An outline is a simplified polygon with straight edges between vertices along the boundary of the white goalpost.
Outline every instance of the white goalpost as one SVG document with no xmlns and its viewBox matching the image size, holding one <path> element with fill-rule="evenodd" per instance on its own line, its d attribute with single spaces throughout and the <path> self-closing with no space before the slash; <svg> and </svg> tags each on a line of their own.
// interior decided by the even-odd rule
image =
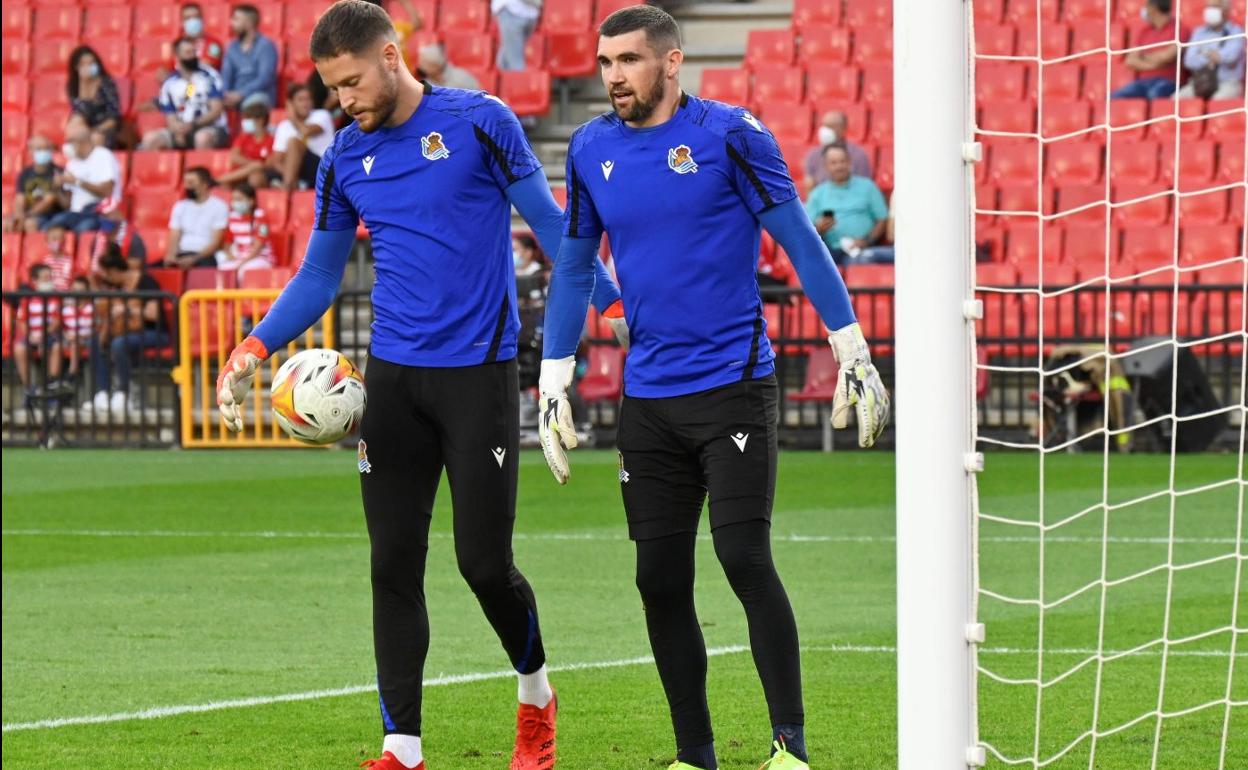
<svg viewBox="0 0 1248 770">
<path fill-rule="evenodd" d="M 1248 351 L 1244 99 L 1111 100 L 1110 93 L 1131 80 L 1121 63 L 1130 52 L 1141 0 L 894 0 L 896 288 L 898 754 L 900 770 L 972 768 L 1248 768 L 1248 466 L 1246 462 Z M 1004 78 L 1019 95 L 994 101 L 976 88 L 980 74 Z M 1205 0 L 1172 0 L 1175 18 L 1188 21 Z M 1177 38 L 1176 81 L 1191 41 Z M 982 403 L 976 400 L 981 377 L 996 383 Z M 1244 3 L 1234 0 L 1231 19 L 1244 26 Z M 1149 454 L 1127 454 L 1132 441 Z M 1187 455 L 1210 445 L 1217 454 Z"/>
</svg>

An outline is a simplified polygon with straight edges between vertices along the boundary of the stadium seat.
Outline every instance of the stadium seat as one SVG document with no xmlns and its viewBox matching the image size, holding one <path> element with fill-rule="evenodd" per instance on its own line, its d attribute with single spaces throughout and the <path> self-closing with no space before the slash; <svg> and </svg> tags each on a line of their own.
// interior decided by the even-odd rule
<svg viewBox="0 0 1248 770">
<path fill-rule="evenodd" d="M 183 166 L 185 170 L 198 166 L 207 167 L 214 180 L 219 178 L 231 170 L 231 150 L 188 150 L 183 153 Z"/>
<path fill-rule="evenodd" d="M 155 83 L 155 77 L 142 78 L 145 75 L 151 75 L 161 69 L 170 69 L 173 55 L 171 42 L 162 38 L 139 38 L 134 41 L 132 55 L 131 73 L 141 83 L 146 81 Z M 155 89 L 159 89 L 158 82 Z"/>
<path fill-rule="evenodd" d="M 161 261 L 166 253 L 169 239 L 168 223 L 167 219 L 159 225 L 146 228 L 136 228 L 136 232 L 140 235 L 146 247 L 149 263 Z M 133 216 L 130 222 L 133 226 Z"/>
<path fill-rule="evenodd" d="M 1080 101 L 1050 101 L 1046 100 L 1043 105 L 1040 130 L 1041 135 L 1047 138 L 1051 138 L 1073 134 L 1090 128 L 1092 124 L 1090 104 Z"/>
<path fill-rule="evenodd" d="M 1042 59 L 1047 61 L 1066 56 L 1070 53 L 1070 30 L 1067 25 L 1059 22 L 1047 22 L 1040 26 L 1039 35 L 1034 24 L 1019 24 L 1018 29 L 1017 55 L 1035 57 L 1038 49 Z"/>
<path fill-rule="evenodd" d="M 148 268 L 147 272 L 159 286 L 161 290 L 179 297 L 184 291 L 186 271 L 178 268 Z"/>
<path fill-rule="evenodd" d="M 788 29 L 779 29 L 761 30 L 755 29 L 748 32 L 744 66 L 751 69 L 759 65 L 786 65 L 794 63 L 795 47 L 793 32 Z"/>
<path fill-rule="evenodd" d="M 1231 202 L 1229 210 L 1230 214 L 1228 220 L 1243 226 L 1248 225 L 1248 222 L 1245 221 L 1248 216 L 1248 209 L 1245 205 L 1245 189 L 1242 185 L 1231 189 Z"/>
<path fill-rule="evenodd" d="M 806 142 L 810 140 L 813 123 L 812 109 L 809 104 L 796 103 L 773 102 L 763 106 L 760 116 L 777 139 Z"/>
<path fill-rule="evenodd" d="M 30 48 L 28 43 L 22 40 L 5 40 L 0 49 L 2 56 L 0 60 L 0 72 L 5 78 L 13 75 L 24 76 L 30 71 Z"/>
<path fill-rule="evenodd" d="M 278 39 L 282 36 L 285 24 L 285 8 L 286 0 L 248 0 L 259 12 L 260 16 L 259 31 L 272 39 Z M 222 39 L 227 41 L 231 37 L 228 33 L 222 35 Z M 227 7 L 232 11 L 235 3 L 230 3 Z"/>
<path fill-rule="evenodd" d="M 1079 99 L 1083 74 L 1082 66 L 1076 62 L 1066 61 L 1042 66 L 1043 83 L 1039 84 L 1041 91 L 1040 96 L 1047 110 L 1049 102 L 1067 102 Z M 1033 81 L 1028 87 L 1031 92 L 1036 89 L 1037 71 L 1033 68 L 1028 71 Z"/>
<path fill-rule="evenodd" d="M 1030 101 L 1014 102 L 1003 101 L 983 104 L 978 128 L 984 131 L 999 132 L 1024 135 L 1034 135 L 1035 107 Z M 988 139 L 995 144 L 1012 142 L 1027 141 L 1027 136 L 1012 137 L 1008 136 L 992 136 Z"/>
<path fill-rule="evenodd" d="M 1149 123 L 1147 129 L 1147 137 L 1153 140 L 1172 145 L 1176 142 L 1178 127 L 1174 100 L 1169 99 L 1157 99 L 1149 102 Z"/>
<path fill-rule="evenodd" d="M 163 228 L 167 230 L 173 206 L 182 196 L 180 190 L 166 188 L 162 189 L 145 189 L 141 195 L 133 195 L 130 218 L 133 224 L 141 230 Z"/>
<path fill-rule="evenodd" d="M 1206 136 L 1211 139 L 1222 141 L 1238 138 L 1241 142 L 1246 133 L 1244 104 L 1242 100 L 1212 100 L 1207 103 L 1206 113 L 1213 115 L 1221 113 L 1229 113 L 1216 117 L 1209 118 L 1206 122 Z"/>
<path fill-rule="evenodd" d="M 597 73 L 597 33 L 588 31 L 578 32 L 553 32 L 548 35 L 548 48 L 549 56 L 548 63 L 544 68 L 549 70 L 552 76 L 558 78 L 586 77 Z"/>
<path fill-rule="evenodd" d="M 2 100 L 4 113 L 15 112 L 27 112 L 30 101 L 30 80 L 20 75 L 5 75 L 0 81 L 2 85 Z"/>
<path fill-rule="evenodd" d="M 2 17 L 2 36 L 6 46 L 11 41 L 28 41 L 31 33 L 31 9 L 29 5 L 13 3 L 3 4 Z"/>
<path fill-rule="evenodd" d="M 875 0 L 845 0 L 844 19 L 845 25 L 855 30 L 883 28 L 892 29 L 892 4 Z"/>
<path fill-rule="evenodd" d="M 23 148 L 29 135 L 28 131 L 29 127 L 28 118 L 25 112 L 20 112 L 4 110 L 0 122 L 0 129 L 3 133 L 3 147 L 16 149 Z"/>
<path fill-rule="evenodd" d="M 82 27 L 82 9 L 76 5 L 64 5 L 60 6 L 41 4 L 35 8 L 31 39 L 40 43 L 55 39 L 63 39 L 77 42 L 81 35 Z"/>
<path fill-rule="evenodd" d="M 275 267 L 273 268 L 255 268 L 243 272 L 239 278 L 239 288 L 247 289 L 283 288 L 291 278 L 292 272 L 288 267 Z"/>
<path fill-rule="evenodd" d="M 1037 262 L 1033 261 L 1027 264 L 1017 264 L 1019 285 L 1028 286 L 1063 287 L 1071 286 L 1077 282 L 1077 270 L 1073 265 L 1058 263 L 1046 263 L 1043 267 L 1043 275 L 1041 275 L 1041 265 Z M 1060 231 L 1055 231 L 1055 237 L 1060 237 Z"/>
<path fill-rule="evenodd" d="M 593 14 L 593 4 L 578 0 L 546 0 L 542 8 L 540 27 L 545 32 L 589 32 L 591 27 Z"/>
<path fill-rule="evenodd" d="M 801 36 L 798 52 L 799 61 L 804 63 L 821 62 L 831 62 L 842 64 L 848 61 L 852 46 L 852 38 L 851 31 L 842 27 L 827 25 L 811 25 L 803 27 L 795 27 Z"/>
<path fill-rule="evenodd" d="M 490 14 L 489 2 L 482 0 L 456 0 L 452 2 L 441 3 L 438 27 L 441 32 L 455 31 L 476 32 L 483 32 L 487 30 Z"/>
<path fill-rule="evenodd" d="M 1177 180 L 1180 191 L 1186 192 L 1199 190 L 1209 186 L 1212 182 L 1216 166 L 1216 146 L 1211 140 L 1179 144 L 1178 149 L 1178 171 Z M 1174 172 L 1175 146 L 1162 144 L 1160 153 L 1161 171 L 1162 179 L 1171 184 L 1176 178 Z"/>
<path fill-rule="evenodd" d="M 69 112 L 70 102 L 67 90 L 67 75 L 63 72 L 56 72 L 47 74 L 33 80 L 31 86 L 30 101 L 32 116 L 41 116 L 40 113 L 46 110 L 62 112 L 58 117 L 63 121 Z"/>
<path fill-rule="evenodd" d="M 124 5 L 92 5 L 87 7 L 84 15 L 83 28 L 91 37 L 93 48 L 97 39 L 104 38 L 114 38 L 129 39 L 132 35 L 132 6 Z"/>
<path fill-rule="evenodd" d="M 1180 227 L 1184 228 L 1195 225 L 1219 225 L 1227 221 L 1228 195 L 1225 189 L 1191 195 L 1181 196 L 1178 200 L 1178 215 Z"/>
<path fill-rule="evenodd" d="M 549 111 L 551 99 L 551 80 L 549 71 L 500 71 L 499 95 L 512 109 L 518 116 L 543 115 Z"/>
<path fill-rule="evenodd" d="M 813 25 L 839 25 L 841 20 L 841 0 L 796 0 L 793 7 L 792 16 L 792 25 L 795 30 L 804 30 Z"/>
<path fill-rule="evenodd" d="M 94 40 L 92 45 L 99 57 L 105 69 L 115 79 L 129 76 L 131 67 L 131 51 L 134 43 L 127 37 L 102 37 Z"/>
<path fill-rule="evenodd" d="M 1024 66 L 1012 63 L 984 62 L 979 67 L 976 79 L 976 99 L 978 103 L 992 103 L 1000 101 L 1017 101 L 1025 98 L 1025 91 L 1027 70 Z"/>
<path fill-rule="evenodd" d="M 892 101 L 873 103 L 870 108 L 870 138 L 879 142 L 892 144 L 894 134 L 894 109 Z M 863 136 L 864 141 L 869 137 Z"/>
<path fill-rule="evenodd" d="M 420 18 L 422 30 L 418 33 L 409 33 L 408 38 L 413 34 L 432 33 L 439 28 L 440 21 L 438 17 L 439 0 L 409 0 L 414 11 Z M 401 3 L 387 3 L 386 9 L 393 19 L 411 24 L 413 20 Z M 322 9 L 328 5 L 324 0 L 313 0 L 314 4 L 319 5 Z M 288 8 L 286 17 L 288 30 L 290 25 L 291 10 Z"/>
<path fill-rule="evenodd" d="M 750 72 L 741 68 L 707 68 L 702 71 L 702 79 L 698 94 L 701 98 L 715 100 L 738 105 L 746 105 L 751 103 Z"/>
<path fill-rule="evenodd" d="M 1041 212 L 1038 186 L 1032 183 L 1009 183 L 998 186 L 998 202 L 999 210 L 1011 212 L 1028 212 L 1037 214 Z"/>
<path fill-rule="evenodd" d="M 1184 99 L 1179 101 L 1178 110 L 1179 124 L 1178 128 L 1180 140 L 1186 142 L 1200 140 L 1203 136 L 1207 121 L 1204 117 L 1206 111 L 1204 103 L 1198 99 Z"/>
<path fill-rule="evenodd" d="M 1110 255 L 1116 258 L 1118 251 L 1116 233 L 1108 232 L 1109 240 L 1107 244 L 1107 229 L 1101 225 L 1085 225 L 1073 224 L 1063 227 L 1063 262 L 1075 266 L 1079 273 L 1080 280 L 1087 280 L 1105 276 L 1106 250 L 1108 245 Z"/>
<path fill-rule="evenodd" d="M 42 136 L 52 141 L 54 147 L 60 147 L 64 140 L 65 132 L 66 114 L 59 109 L 55 108 L 51 110 L 45 111 L 33 109 L 30 118 L 29 126 L 30 136 Z M 64 108 L 64 103 L 58 101 L 59 107 Z"/>
<path fill-rule="evenodd" d="M 636 4 L 636 0 L 597 0 L 596 7 L 596 16 L 593 27 L 596 28 L 610 15 L 616 11 Z"/>
<path fill-rule="evenodd" d="M 1112 135 L 1115 141 L 1132 142 L 1144 140 L 1147 129 L 1144 125 L 1148 118 L 1147 100 L 1123 99 L 1109 101 L 1109 115 L 1107 121 L 1104 114 L 1104 102 L 1093 102 L 1094 118 L 1095 122 L 1107 122 L 1112 129 Z M 1124 128 L 1128 126 L 1135 126 L 1132 128 Z"/>
<path fill-rule="evenodd" d="M 491 70 L 495 69 L 494 39 L 489 33 L 454 30 L 448 30 L 443 35 L 445 48 L 453 58 L 455 65 L 473 70 L 480 69 Z"/>
<path fill-rule="evenodd" d="M 1046 178 L 1064 184 L 1091 184 L 1101 180 L 1103 149 L 1100 145 L 1088 142 L 1066 141 L 1049 145 L 1046 154 Z"/>
<path fill-rule="evenodd" d="M 286 227 L 297 232 L 301 230 L 310 230 L 315 224 L 316 206 L 314 190 L 293 191 L 290 196 L 289 209 Z"/>
<path fill-rule="evenodd" d="M 1227 262 L 1193 271 L 1189 274 L 1197 282 L 1202 285 L 1237 286 L 1243 286 L 1245 274 L 1245 263 L 1241 261 Z M 1201 260 L 1190 263 L 1191 267 L 1210 260 Z"/>
<path fill-rule="evenodd" d="M 886 101 L 892 102 L 894 85 L 892 64 L 877 64 L 862 67 L 862 99 L 871 103 Z"/>
<path fill-rule="evenodd" d="M 1245 160 L 1245 146 L 1242 138 L 1238 141 L 1223 141 L 1219 146 L 1219 159 L 1216 179 L 1218 183 L 1243 183 L 1246 177 Z"/>
<path fill-rule="evenodd" d="M 30 63 L 30 76 L 35 77 L 45 77 L 49 75 L 65 75 L 67 68 L 67 63 L 72 52 L 78 45 L 78 41 L 74 39 L 59 38 L 43 41 L 33 47 Z"/>
<path fill-rule="evenodd" d="M 280 231 L 286 228 L 290 205 L 290 195 L 287 191 L 277 188 L 265 188 L 257 190 L 257 207 L 264 210 L 271 228 L 276 231 Z"/>
<path fill-rule="evenodd" d="M 1110 170 L 1111 180 L 1116 184 L 1149 184 L 1157 180 L 1159 169 L 1159 146 L 1154 142 L 1145 141 L 1136 143 L 1116 142 L 1111 146 L 1110 157 Z"/>
<path fill-rule="evenodd" d="M 975 54 L 982 56 L 1013 56 L 1015 53 L 1017 33 L 1016 29 L 1013 25 L 993 23 L 977 24 L 975 31 Z M 978 2 L 975 8 L 979 8 Z"/>
<path fill-rule="evenodd" d="M 873 168 L 875 181 L 879 187 L 886 195 L 891 193 L 895 186 L 894 155 L 892 144 L 881 146 Z"/>
<path fill-rule="evenodd" d="M 25 154 L 23 150 L 19 149 L 5 150 L 2 155 L 2 178 L 3 186 L 6 192 L 14 187 L 17 178 L 25 165 Z"/>
<path fill-rule="evenodd" d="M 1180 238 L 1180 263 L 1185 264 L 1200 264 L 1213 262 L 1243 255 L 1243 248 L 1238 229 L 1235 225 L 1184 226 Z"/>
<path fill-rule="evenodd" d="M 1113 198 L 1115 205 L 1113 209 L 1113 221 L 1115 226 L 1160 225 L 1169 221 L 1171 202 L 1173 195 L 1170 189 L 1153 184 L 1121 184 L 1115 181 L 1113 192 Z M 1124 201 L 1139 201 L 1120 206 Z"/>
<path fill-rule="evenodd" d="M 1035 144 L 1025 144 L 992 146 L 990 155 L 989 178 L 997 184 L 1015 183 L 1036 185 L 1039 180 L 1039 156 Z"/>
<path fill-rule="evenodd" d="M 141 191 L 145 192 L 179 188 L 182 184 L 183 152 L 171 151 L 139 151 L 134 153 L 131 162 L 129 189 L 131 193 Z"/>
<path fill-rule="evenodd" d="M 858 69 L 831 63 L 818 62 L 807 65 L 807 100 L 817 103 L 856 103 L 859 96 L 860 73 Z"/>
<path fill-rule="evenodd" d="M 861 66 L 886 63 L 891 65 L 893 58 L 893 32 L 890 26 L 877 28 L 863 28 L 855 30 L 853 53 L 853 60 Z"/>
<path fill-rule="evenodd" d="M 133 13 L 133 34 L 136 41 L 151 41 L 170 42 L 181 34 L 181 9 L 177 3 L 161 3 L 159 4 L 140 4 L 135 7 Z"/>
<path fill-rule="evenodd" d="M 1120 261 L 1131 264 L 1131 269 L 1138 273 L 1169 265 L 1174 265 L 1176 258 L 1174 227 L 1167 225 L 1159 226 L 1138 226 L 1123 229 Z M 1146 280 L 1156 282 L 1157 278 L 1153 276 Z M 1172 282 L 1171 278 L 1164 281 Z"/>
<path fill-rule="evenodd" d="M 1058 216 L 1058 222 L 1064 226 L 1075 224 L 1088 224 L 1104 228 L 1108 212 L 1108 206 L 1103 185 L 1099 184 L 1063 184 L 1057 188 L 1053 213 Z"/>
<path fill-rule="evenodd" d="M 624 350 L 610 345 L 594 345 L 590 347 L 587 372 L 577 385 L 582 398 L 587 402 L 609 401 L 616 402 L 620 398 L 623 388 Z"/>
<path fill-rule="evenodd" d="M 288 268 L 289 267 L 296 272 L 302 263 L 306 254 L 309 240 L 310 240 L 312 229 L 308 228 L 296 230 L 291 233 Z"/>
<path fill-rule="evenodd" d="M 1086 19 L 1078 19 L 1071 23 L 1071 40 L 1070 49 L 1073 54 L 1083 53 L 1105 48 L 1108 39 L 1109 47 L 1116 50 L 1124 47 L 1126 38 L 1124 26 L 1118 23 L 1111 23 L 1107 29 L 1103 19 L 1090 20 Z"/>
<path fill-rule="evenodd" d="M 754 67 L 753 90 L 753 99 L 755 104 L 768 104 L 774 102 L 802 102 L 804 95 L 804 72 L 801 68 L 784 65 L 760 65 Z"/>
<path fill-rule="evenodd" d="M 547 65 L 548 55 L 548 43 L 546 34 L 540 31 L 535 31 L 527 39 L 525 45 L 525 67 L 529 69 L 550 69 Z"/>
<path fill-rule="evenodd" d="M 295 0 L 286 7 L 285 22 L 281 34 L 288 40 L 300 41 L 303 47 L 306 47 L 316 23 L 321 15 L 328 7 L 327 3 L 322 0 Z M 427 28 L 434 28 L 435 19 L 421 20 Z M 395 3 L 388 9 L 392 14 L 401 9 L 401 4 Z"/>
<path fill-rule="evenodd" d="M 1004 20 L 1017 26 L 1030 25 L 1034 26 L 1038 21 L 1036 0 L 1007 0 Z M 1060 0 L 1040 0 L 1039 7 L 1039 20 L 1050 21 L 1057 19 Z"/>
</svg>

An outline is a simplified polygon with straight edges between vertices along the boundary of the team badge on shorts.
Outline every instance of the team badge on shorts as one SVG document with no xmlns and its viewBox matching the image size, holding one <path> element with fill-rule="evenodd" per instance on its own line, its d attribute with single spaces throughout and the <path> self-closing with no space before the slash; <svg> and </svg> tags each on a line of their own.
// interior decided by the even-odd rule
<svg viewBox="0 0 1248 770">
<path fill-rule="evenodd" d="M 361 439 L 358 444 L 358 448 L 357 452 L 359 472 L 363 474 L 371 473 L 371 465 L 368 459 L 367 452 L 367 445 L 365 441 Z"/>
<path fill-rule="evenodd" d="M 425 158 L 431 160 L 437 160 L 449 157 L 449 150 L 445 145 L 441 134 L 437 132 L 432 132 L 421 139 L 422 149 L 422 153 Z"/>
<path fill-rule="evenodd" d="M 696 173 L 699 167 L 692 157 L 690 148 L 686 145 L 681 145 L 668 150 L 668 164 L 671 169 L 679 174 Z"/>
</svg>

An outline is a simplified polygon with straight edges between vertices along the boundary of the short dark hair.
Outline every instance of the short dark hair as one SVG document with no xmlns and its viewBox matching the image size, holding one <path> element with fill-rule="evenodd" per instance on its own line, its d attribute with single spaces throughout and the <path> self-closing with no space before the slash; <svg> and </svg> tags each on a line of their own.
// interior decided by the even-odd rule
<svg viewBox="0 0 1248 770">
<path fill-rule="evenodd" d="M 1153 6 L 1159 11 L 1167 15 L 1171 13 L 1172 8 L 1172 4 L 1171 0 L 1148 0 L 1148 3 Z"/>
<path fill-rule="evenodd" d="M 296 95 L 302 91 L 312 91 L 308 84 L 295 81 L 288 84 L 286 91 L 286 97 L 288 100 L 293 99 Z"/>
<path fill-rule="evenodd" d="M 241 12 L 251 16 L 254 23 L 259 24 L 260 18 L 260 11 L 256 6 L 244 3 L 233 6 L 232 12 Z"/>
<path fill-rule="evenodd" d="M 215 181 L 212 176 L 210 171 L 207 167 L 201 166 L 195 166 L 186 169 L 185 173 L 198 176 L 203 183 L 210 187 L 215 186 Z"/>
<path fill-rule="evenodd" d="M 262 119 L 267 121 L 271 113 L 268 105 L 261 101 L 254 101 L 247 104 L 241 111 L 241 116 L 253 118 Z"/>
<path fill-rule="evenodd" d="M 32 282 L 36 281 L 37 277 L 44 272 L 52 273 L 52 268 L 48 264 L 41 262 L 31 264 L 29 271 L 29 278 Z"/>
<path fill-rule="evenodd" d="M 361 0 L 337 0 L 319 19 L 312 33 L 309 46 L 312 60 L 317 61 L 331 58 L 344 54 L 358 55 L 368 50 L 383 38 L 397 42 L 392 21 L 387 13 L 380 7 Z"/>
<path fill-rule="evenodd" d="M 189 8 L 193 8 L 198 11 L 202 14 L 202 8 L 198 2 L 186 2 L 181 5 L 180 10 L 184 11 Z"/>
<path fill-rule="evenodd" d="M 253 186 L 246 182 L 242 181 L 237 183 L 233 186 L 233 192 L 241 193 L 246 197 L 254 202 L 257 196 L 256 191 Z"/>
<path fill-rule="evenodd" d="M 637 5 L 623 8 L 613 13 L 604 20 L 598 31 L 600 36 L 613 37 L 639 30 L 645 30 L 647 42 L 657 51 L 664 52 L 681 47 L 679 27 L 672 16 L 660 8 L 648 5 Z"/>
<path fill-rule="evenodd" d="M 128 270 L 130 266 L 128 262 L 122 253 L 120 245 L 110 239 L 107 243 L 104 254 L 101 256 L 99 265 L 102 270 Z"/>
<path fill-rule="evenodd" d="M 848 158 L 849 154 L 848 146 L 842 141 L 838 140 L 823 147 L 821 151 L 821 156 L 826 157 L 829 150 L 835 149 L 845 153 Z"/>
<path fill-rule="evenodd" d="M 196 39 L 186 35 L 182 35 L 175 39 L 173 44 L 173 48 L 175 52 L 182 43 L 189 43 L 193 45 L 197 44 Z"/>
</svg>

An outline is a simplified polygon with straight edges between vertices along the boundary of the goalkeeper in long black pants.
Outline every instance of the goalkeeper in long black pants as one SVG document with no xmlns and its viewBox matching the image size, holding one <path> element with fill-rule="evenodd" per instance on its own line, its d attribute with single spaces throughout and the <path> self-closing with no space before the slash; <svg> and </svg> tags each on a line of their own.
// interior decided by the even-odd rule
<svg viewBox="0 0 1248 770">
<path fill-rule="evenodd" d="M 374 638 L 383 739 L 381 757 L 366 763 L 376 770 L 423 770 L 421 691 L 429 634 L 423 582 L 433 499 L 444 468 L 452 491 L 456 560 L 518 675 L 517 733 L 511 763 L 512 770 L 548 770 L 556 764 L 556 699 L 546 675 L 545 656 L 534 593 L 512 559 L 518 459 L 517 306 L 510 233 L 511 206 L 520 211 L 550 253 L 558 252 L 561 215 L 516 117 L 500 100 L 481 92 L 435 87 L 416 80 L 406 68 L 389 18 L 381 8 L 359 0 L 341 0 L 323 13 L 311 37 L 310 50 L 318 72 L 356 123 L 340 131 L 320 161 L 315 226 L 302 267 L 255 330 L 231 355 L 216 387 L 222 414 L 230 430 L 242 430 L 242 403 L 259 364 L 315 322 L 333 303 L 361 217 L 369 226 L 377 276 L 372 296 L 374 316 L 367 369 L 369 402 L 362 426 L 358 464 L 371 548 Z M 597 304 L 602 310 L 618 301 L 618 293 L 601 267 Z"/>
<path fill-rule="evenodd" d="M 777 383 L 755 273 L 762 223 L 788 253 L 825 325 L 841 366 L 833 423 L 843 428 L 856 407 L 861 445 L 872 445 L 888 420 L 889 398 L 870 357 L 840 276 L 802 207 L 774 138 L 758 120 L 741 108 L 687 96 L 679 89 L 679 30 L 669 14 L 651 6 L 634 6 L 614 13 L 601 26 L 598 59 L 614 110 L 585 124 L 572 137 L 567 166 L 568 192 L 562 249 L 556 261 L 547 310 L 540 425 L 545 456 L 558 482 L 570 476 L 565 450 L 576 444 L 566 393 L 574 365 L 573 353 L 595 281 L 593 257 L 603 231 L 610 237 L 632 342 L 625 370 L 625 393 L 619 419 L 620 480 L 630 537 L 636 542 L 636 582 L 643 600 L 651 646 L 669 703 L 677 747 L 676 768 L 717 768 L 706 694 L 707 653 L 694 610 L 694 551 L 699 515 L 708 494 L 714 550 L 747 615 L 751 648 L 772 720 L 767 767 L 792 770 L 808 769 L 797 633 L 793 613 L 773 563 L 769 537 L 777 458 Z"/>
</svg>

